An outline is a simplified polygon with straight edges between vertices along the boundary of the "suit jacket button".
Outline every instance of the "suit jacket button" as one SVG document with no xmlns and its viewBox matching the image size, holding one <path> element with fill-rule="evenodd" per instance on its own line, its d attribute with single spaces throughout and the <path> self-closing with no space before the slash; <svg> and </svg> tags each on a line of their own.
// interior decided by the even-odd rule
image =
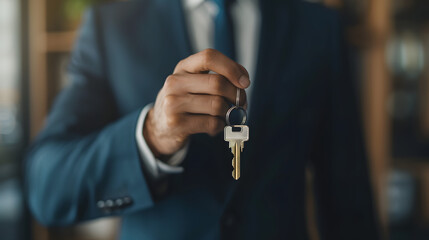
<svg viewBox="0 0 429 240">
<path fill-rule="evenodd" d="M 121 207 L 125 204 L 124 203 L 123 199 L 119 198 L 120 199 L 116 199 L 115 202 L 115 203 L 117 207 Z"/>
<path fill-rule="evenodd" d="M 106 200 L 105 202 L 105 206 L 108 208 L 110 208 L 114 207 L 114 202 L 113 201 L 109 199 L 110 200 Z"/>
<path fill-rule="evenodd" d="M 97 207 L 100 209 L 104 209 L 105 207 L 105 202 L 101 200 L 97 202 Z"/>
<path fill-rule="evenodd" d="M 130 197 L 125 197 L 122 199 L 123 201 L 124 206 L 128 206 L 132 204 L 133 201 L 132 200 Z"/>
</svg>

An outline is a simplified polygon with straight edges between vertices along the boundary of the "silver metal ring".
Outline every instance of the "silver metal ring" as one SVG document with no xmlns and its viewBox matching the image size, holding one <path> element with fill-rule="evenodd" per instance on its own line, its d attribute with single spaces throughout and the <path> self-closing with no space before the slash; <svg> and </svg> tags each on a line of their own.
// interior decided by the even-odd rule
<svg viewBox="0 0 429 240">
<path fill-rule="evenodd" d="M 240 110 L 244 112 L 244 116 L 240 124 L 240 125 L 244 125 L 247 121 L 247 112 L 244 108 L 237 106 L 233 106 L 227 111 L 226 116 L 226 122 L 228 126 L 231 126 L 230 120 L 229 120 L 231 112 L 235 109 L 236 109 Z"/>
<path fill-rule="evenodd" d="M 241 89 L 237 88 L 236 99 L 236 106 L 239 107 L 240 105 L 240 90 Z"/>
</svg>

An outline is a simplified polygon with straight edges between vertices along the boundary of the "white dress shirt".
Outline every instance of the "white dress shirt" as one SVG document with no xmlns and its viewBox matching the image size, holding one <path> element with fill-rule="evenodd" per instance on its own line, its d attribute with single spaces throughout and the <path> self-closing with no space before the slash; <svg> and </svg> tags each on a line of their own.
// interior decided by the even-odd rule
<svg viewBox="0 0 429 240">
<path fill-rule="evenodd" d="M 232 20 L 234 25 L 234 31 L 237 61 L 247 69 L 252 80 L 255 73 L 259 39 L 260 26 L 261 18 L 258 4 L 258 0 L 236 0 L 231 7 Z M 216 4 L 208 0 L 182 0 L 183 6 L 190 42 L 195 52 L 198 52 L 208 48 L 213 48 L 214 44 L 214 19 L 218 11 Z M 148 112 L 154 105 L 149 103 L 142 111 L 137 123 L 136 134 L 136 138 L 141 159 L 145 168 L 153 180 L 161 177 L 166 174 L 179 173 L 184 171 L 183 167 L 179 166 L 183 161 L 186 155 L 189 145 L 188 143 L 165 162 L 155 158 L 147 144 L 142 133 L 144 122 Z M 249 99 L 252 83 L 246 91 Z"/>
</svg>

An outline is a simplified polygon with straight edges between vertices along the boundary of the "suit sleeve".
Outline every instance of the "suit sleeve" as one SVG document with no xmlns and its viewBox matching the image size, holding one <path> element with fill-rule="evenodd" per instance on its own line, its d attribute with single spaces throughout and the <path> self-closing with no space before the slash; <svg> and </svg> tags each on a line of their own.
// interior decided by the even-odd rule
<svg viewBox="0 0 429 240">
<path fill-rule="evenodd" d="M 26 189 L 29 207 L 33 214 L 43 225 L 58 226 L 70 224 L 80 221 L 106 216 L 132 213 L 153 206 L 153 200 L 141 166 L 135 135 L 137 122 L 141 109 L 123 116 L 119 116 L 115 100 L 105 75 L 106 69 L 103 60 L 103 44 L 98 38 L 101 30 L 98 26 L 96 8 L 88 11 L 72 56 L 68 71 L 70 84 L 58 97 L 47 120 L 45 127 L 29 151 L 26 161 Z"/>
<path fill-rule="evenodd" d="M 336 14 L 330 21 L 331 31 L 330 72 L 327 87 L 327 96 L 324 119 L 321 128 L 321 132 L 316 153 L 314 157 L 314 165 L 317 209 L 321 239 L 378 239 L 378 223 L 373 206 L 372 191 L 370 183 L 368 164 L 363 139 L 361 120 L 357 105 L 356 90 L 350 78 L 343 38 L 343 33 L 339 18 Z"/>
</svg>

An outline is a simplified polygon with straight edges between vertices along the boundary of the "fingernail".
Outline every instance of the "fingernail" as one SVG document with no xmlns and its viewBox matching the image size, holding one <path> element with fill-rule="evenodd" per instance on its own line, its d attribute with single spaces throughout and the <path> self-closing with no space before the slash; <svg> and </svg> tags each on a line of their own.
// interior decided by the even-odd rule
<svg viewBox="0 0 429 240">
<path fill-rule="evenodd" d="M 242 87 L 247 88 L 250 84 L 250 80 L 244 75 L 240 77 L 239 82 Z"/>
</svg>

